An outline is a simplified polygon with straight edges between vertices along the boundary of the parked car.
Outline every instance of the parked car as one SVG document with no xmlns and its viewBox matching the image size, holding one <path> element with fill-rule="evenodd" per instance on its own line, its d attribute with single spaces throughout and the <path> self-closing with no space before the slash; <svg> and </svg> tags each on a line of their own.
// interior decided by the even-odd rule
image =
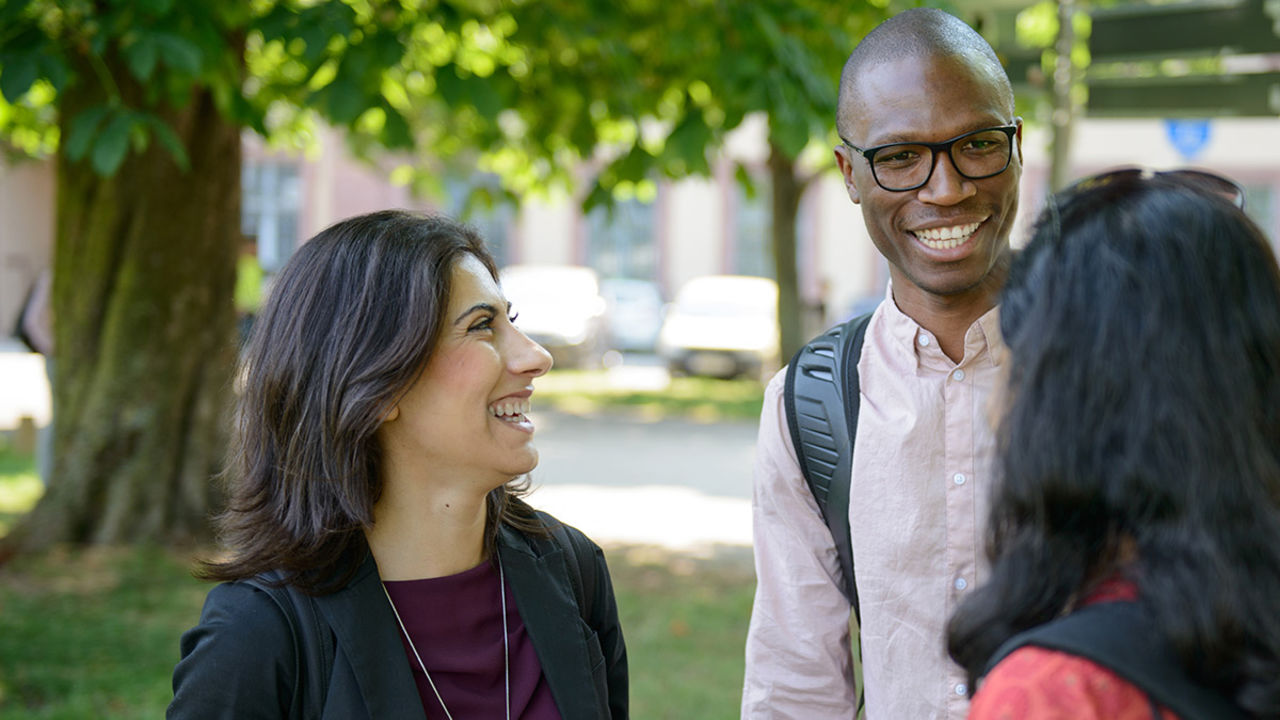
<svg viewBox="0 0 1280 720">
<path fill-rule="evenodd" d="M 768 278 L 740 276 L 704 276 L 691 279 L 680 289 L 667 313 L 659 338 L 659 352 L 673 373 L 729 378 L 744 375 L 763 379 L 779 367 L 778 323 L 776 310 L 778 294 L 776 282 Z"/>
<path fill-rule="evenodd" d="M 656 283 L 646 280 L 623 278 L 608 278 L 601 281 L 601 293 L 605 299 L 607 308 L 609 346 L 614 350 L 636 352 L 654 352 L 663 320 L 664 304 L 661 292 Z"/>
<path fill-rule="evenodd" d="M 591 268 L 579 266 L 539 265 L 512 265 L 500 271 L 500 284 L 518 316 L 516 326 L 551 353 L 556 367 L 565 368 L 598 367 L 607 349 L 606 304 L 600 293 L 597 273 Z"/>
</svg>

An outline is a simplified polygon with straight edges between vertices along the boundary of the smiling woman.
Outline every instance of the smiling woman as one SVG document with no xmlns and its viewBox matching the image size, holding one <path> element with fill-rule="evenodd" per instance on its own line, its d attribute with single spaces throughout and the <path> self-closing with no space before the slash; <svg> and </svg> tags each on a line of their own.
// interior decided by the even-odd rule
<svg viewBox="0 0 1280 720">
<path fill-rule="evenodd" d="M 591 540 L 522 502 L 523 476 L 538 463 L 529 411 L 534 381 L 551 365 L 549 354 L 517 329 L 492 259 L 473 230 L 445 219 L 388 210 L 342 221 L 305 243 L 281 273 L 255 325 L 244 359 L 245 386 L 237 410 L 235 462 L 229 476 L 230 501 L 220 523 L 229 558 L 202 566 L 201 576 L 225 582 L 210 591 L 199 624 L 183 636 L 169 718 L 418 717 L 618 718 L 627 716 L 626 654 L 604 556 Z"/>
</svg>

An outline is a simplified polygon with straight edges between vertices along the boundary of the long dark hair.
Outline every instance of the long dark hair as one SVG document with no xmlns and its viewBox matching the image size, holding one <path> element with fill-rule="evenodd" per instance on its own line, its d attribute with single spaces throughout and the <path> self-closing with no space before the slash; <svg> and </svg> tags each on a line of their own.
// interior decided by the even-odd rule
<svg viewBox="0 0 1280 720">
<path fill-rule="evenodd" d="M 301 246 L 280 273 L 256 322 L 241 365 L 243 384 L 237 410 L 227 509 L 218 519 L 221 538 L 231 557 L 202 565 L 201 576 L 215 580 L 239 579 L 279 569 L 289 583 L 309 592 L 326 593 L 345 586 L 369 550 L 362 529 L 373 522 L 373 508 L 381 493 L 381 454 L 375 435 L 384 415 L 414 381 L 436 343 L 448 304 L 452 266 L 464 255 L 474 256 L 497 278 L 495 262 L 474 230 L 450 220 L 400 211 L 382 211 L 348 219 L 331 226 Z M 486 553 L 491 553 L 500 521 L 533 533 L 539 528 L 531 509 L 520 500 L 528 479 L 517 479 L 490 493 Z"/>
<path fill-rule="evenodd" d="M 1014 634 L 1070 611 L 1095 583 L 1120 571 L 1138 584 L 1141 601 L 1192 677 L 1229 695 L 1245 710 L 1264 717 L 1280 714 L 1280 371 L 1280 273 L 1265 236 L 1241 211 L 1221 198 L 1168 180 L 1131 178 L 1053 201 L 1039 220 L 1032 241 L 1013 263 L 1001 303 L 1001 329 L 1010 352 L 1007 409 L 998 431 L 998 473 L 989 522 L 990 581 L 963 602 L 948 625 L 949 652 L 975 681 L 998 646 Z"/>
</svg>

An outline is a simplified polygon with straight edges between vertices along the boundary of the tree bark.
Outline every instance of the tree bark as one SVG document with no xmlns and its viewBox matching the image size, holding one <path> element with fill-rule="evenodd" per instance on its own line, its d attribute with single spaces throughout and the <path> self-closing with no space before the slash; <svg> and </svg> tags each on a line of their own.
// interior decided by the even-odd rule
<svg viewBox="0 0 1280 720">
<path fill-rule="evenodd" d="M 776 280 L 779 289 L 778 313 L 781 360 L 785 364 L 806 340 L 799 295 L 797 264 L 796 220 L 803 187 L 797 178 L 795 159 L 785 154 L 775 141 L 770 140 L 770 154 L 768 160 L 771 185 L 771 238 Z"/>
<path fill-rule="evenodd" d="M 11 537 L 10 551 L 38 550 L 56 543 L 88 544 L 189 541 L 207 537 L 209 513 L 215 509 L 213 476 L 221 469 L 225 453 L 226 418 L 235 353 L 232 293 L 240 233 L 240 140 L 238 127 L 222 116 L 207 89 L 196 89 L 182 107 L 158 111 L 182 140 L 191 162 L 185 173 L 154 137 L 144 153 L 130 152 L 116 174 L 101 178 L 85 161 L 58 159 L 53 301 L 55 348 L 53 395 L 53 463 L 46 494 Z M 81 74 L 81 82 L 59 97 L 62 138 L 79 111 L 108 101 L 108 94 L 91 74 Z M 131 107 L 141 107 L 144 93 L 121 64 L 107 61 L 121 98 Z"/>
<path fill-rule="evenodd" d="M 1073 22 L 1076 0 L 1058 0 L 1057 9 L 1059 28 L 1055 44 L 1056 57 L 1051 85 L 1052 95 L 1052 133 L 1050 163 L 1050 192 L 1057 192 L 1069 185 L 1071 174 L 1071 143 L 1076 110 L 1072 95 L 1076 79 L 1076 72 L 1072 54 L 1076 39 Z"/>
</svg>

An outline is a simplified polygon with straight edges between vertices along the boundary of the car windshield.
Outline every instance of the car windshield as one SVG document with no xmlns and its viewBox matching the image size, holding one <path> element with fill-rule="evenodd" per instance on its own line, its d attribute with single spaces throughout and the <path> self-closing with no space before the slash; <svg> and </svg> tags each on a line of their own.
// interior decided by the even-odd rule
<svg viewBox="0 0 1280 720">
<path fill-rule="evenodd" d="M 677 304 L 681 311 L 689 315 L 710 316 L 769 316 L 775 311 L 776 293 L 767 281 L 728 281 L 714 282 L 708 280 L 701 282 L 694 281 L 687 284 L 678 297 Z"/>
</svg>

